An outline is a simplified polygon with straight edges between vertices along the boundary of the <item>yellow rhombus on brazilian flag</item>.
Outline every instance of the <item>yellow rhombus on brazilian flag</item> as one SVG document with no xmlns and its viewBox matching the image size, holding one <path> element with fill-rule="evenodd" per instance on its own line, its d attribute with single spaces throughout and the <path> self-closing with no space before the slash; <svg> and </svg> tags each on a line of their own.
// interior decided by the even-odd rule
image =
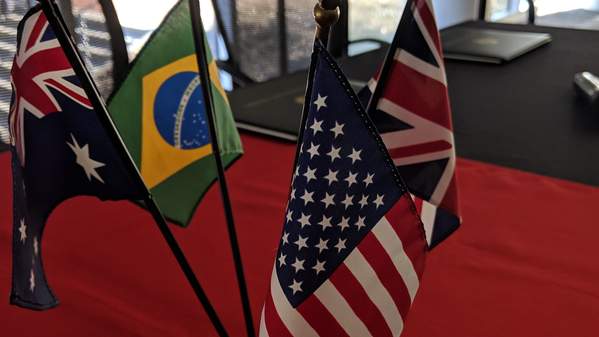
<svg viewBox="0 0 599 337">
<path fill-rule="evenodd" d="M 210 140 L 209 127 L 206 115 L 206 101 L 203 97 L 198 72 L 188 1 L 183 0 L 177 3 L 137 56 L 127 77 L 109 101 L 109 109 L 113 120 L 144 179 L 165 216 L 172 221 L 183 226 L 188 225 L 198 204 L 207 190 L 217 177 L 217 173 Z M 218 78 L 218 69 L 211 53 L 206 50 L 216 113 L 217 130 L 222 159 L 226 167 L 234 162 L 243 152 L 239 135 L 236 129 L 227 98 Z"/>
</svg>

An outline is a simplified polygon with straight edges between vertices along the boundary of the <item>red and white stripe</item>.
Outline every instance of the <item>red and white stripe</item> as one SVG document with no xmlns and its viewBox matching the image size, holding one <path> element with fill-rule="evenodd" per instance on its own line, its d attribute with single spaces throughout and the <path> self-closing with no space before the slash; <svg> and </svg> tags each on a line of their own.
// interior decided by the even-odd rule
<svg viewBox="0 0 599 337">
<path fill-rule="evenodd" d="M 262 313 L 259 337 L 314 337 L 318 336 L 385 337 L 395 337 L 401 334 L 409 309 L 418 289 L 424 265 L 426 246 L 420 222 L 412 207 L 412 201 L 404 195 L 325 282 L 297 308 L 293 308 L 285 296 L 275 271 L 273 271 L 270 290 Z"/>
</svg>

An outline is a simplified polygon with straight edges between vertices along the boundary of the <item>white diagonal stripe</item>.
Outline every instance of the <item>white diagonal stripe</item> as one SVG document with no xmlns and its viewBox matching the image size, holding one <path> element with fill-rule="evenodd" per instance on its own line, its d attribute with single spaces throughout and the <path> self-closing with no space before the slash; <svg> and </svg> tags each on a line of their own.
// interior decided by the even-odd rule
<svg viewBox="0 0 599 337">
<path fill-rule="evenodd" d="M 350 271 L 356 278 L 371 300 L 380 311 L 384 318 L 393 336 L 399 336 L 403 329 L 403 320 L 399 311 L 392 297 L 384 286 L 376 273 L 362 254 L 359 249 L 354 249 L 354 251 L 348 256 L 344 262 Z"/>
<path fill-rule="evenodd" d="M 408 290 L 412 303 L 414 299 L 419 286 L 419 282 L 417 274 L 410 259 L 404 250 L 402 242 L 387 219 L 384 216 L 373 229 L 372 231 L 391 259 L 397 271 L 401 276 Z"/>
<path fill-rule="evenodd" d="M 319 337 L 318 333 L 314 330 L 299 312 L 291 306 L 284 293 L 278 280 L 276 270 L 273 270 L 271 281 L 271 290 L 273 302 L 278 315 L 282 322 L 293 336 L 312 337 Z"/>
<path fill-rule="evenodd" d="M 406 50 L 399 49 L 395 57 L 396 61 L 401 63 L 426 76 L 439 82 L 446 86 L 447 86 L 447 82 L 445 74 L 442 68 L 436 67 L 426 62 L 421 59 L 414 56 Z"/>
<path fill-rule="evenodd" d="M 259 332 L 259 337 L 269 337 L 269 334 L 266 327 L 265 318 L 265 309 L 264 306 L 261 315 L 260 325 Z"/>
<path fill-rule="evenodd" d="M 355 313 L 345 299 L 331 282 L 327 279 L 314 294 L 331 314 L 348 335 L 352 337 L 372 337 L 369 331 L 360 318 Z"/>
</svg>

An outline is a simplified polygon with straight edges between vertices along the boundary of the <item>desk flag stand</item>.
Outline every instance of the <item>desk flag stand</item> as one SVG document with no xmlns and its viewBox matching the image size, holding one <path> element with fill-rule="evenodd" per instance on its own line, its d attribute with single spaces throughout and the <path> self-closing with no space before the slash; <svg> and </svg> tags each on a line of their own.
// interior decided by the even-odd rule
<svg viewBox="0 0 599 337">
<path fill-rule="evenodd" d="M 220 337 L 228 337 L 226 330 L 193 271 L 182 250 L 178 244 L 159 208 L 143 180 L 112 121 L 105 105 L 99 93 L 74 44 L 66 25 L 54 0 L 39 0 L 43 10 L 77 76 L 80 80 L 83 88 L 91 103 L 100 121 L 104 127 L 117 151 L 130 172 L 136 183 L 145 194 L 144 202 L 188 281 L 214 327 Z"/>
</svg>

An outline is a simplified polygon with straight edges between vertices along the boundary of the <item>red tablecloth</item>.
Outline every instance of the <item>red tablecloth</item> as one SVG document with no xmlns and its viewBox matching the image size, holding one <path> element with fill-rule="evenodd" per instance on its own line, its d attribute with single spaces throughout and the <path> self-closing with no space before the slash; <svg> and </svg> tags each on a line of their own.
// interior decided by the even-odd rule
<svg viewBox="0 0 599 337">
<path fill-rule="evenodd" d="M 597 336 L 599 312 L 599 189 L 472 161 L 458 160 L 464 227 L 430 255 L 420 291 L 408 320 L 404 336 L 442 337 L 540 336 Z M 9 306 L 11 209 L 9 154 L 0 154 L 0 293 L 5 299 L 0 308 L 0 336 L 102 336 L 211 336 L 215 335 L 149 215 L 129 202 L 103 203 L 91 198 L 79 198 L 68 201 L 56 210 L 46 227 L 43 256 L 50 283 L 63 303 L 58 308 L 47 312 L 33 312 Z M 246 135 L 244 139 L 246 154 L 228 173 L 229 182 L 256 322 L 264 298 L 281 230 L 294 150 L 294 146 Z M 190 229 L 174 230 L 232 336 L 243 336 L 243 324 L 218 190 L 213 188 L 197 211 L 195 220 Z"/>
</svg>

